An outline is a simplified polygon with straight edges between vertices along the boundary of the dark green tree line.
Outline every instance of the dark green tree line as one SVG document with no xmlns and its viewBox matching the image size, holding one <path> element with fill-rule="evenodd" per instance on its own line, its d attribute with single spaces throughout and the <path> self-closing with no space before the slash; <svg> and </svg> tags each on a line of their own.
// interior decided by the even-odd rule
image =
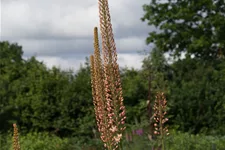
<svg viewBox="0 0 225 150">
<path fill-rule="evenodd" d="M 10 44 L 9 42 L 1 41 L 0 58 L 0 62 L 1 66 L 0 71 L 0 119 L 3 124 L 1 124 L 1 130 L 4 131 L 9 128 L 13 122 L 17 122 L 23 129 L 23 131 L 49 131 L 57 133 L 60 135 L 71 135 L 75 134 L 84 135 L 89 135 L 94 124 L 94 115 L 92 112 L 92 100 L 90 86 L 90 72 L 87 64 L 79 69 L 76 75 L 72 74 L 72 72 L 66 72 L 54 67 L 49 69 L 41 62 L 37 61 L 34 56 L 25 61 L 22 57 L 23 52 L 22 47 L 15 44 Z"/>
<path fill-rule="evenodd" d="M 60 136 L 68 136 L 72 135 L 76 136 L 93 137 L 93 129 L 96 129 L 94 117 L 93 103 L 92 102 L 90 80 L 90 68 L 87 60 L 85 65 L 79 69 L 77 73 L 67 72 L 54 67 L 49 69 L 41 62 L 37 61 L 34 56 L 25 61 L 22 57 L 22 48 L 16 44 L 11 44 L 7 42 L 1 42 L 1 51 L 0 100 L 0 122 L 1 120 L 0 131 L 6 131 L 10 128 L 13 122 L 17 122 L 24 131 L 46 131 L 54 133 Z M 224 90 L 225 78 L 225 62 L 222 58 L 215 61 L 211 62 L 196 58 L 188 58 L 182 59 L 171 64 L 164 58 L 163 53 L 156 48 L 151 53 L 143 62 L 143 67 L 140 71 L 126 68 L 121 70 L 121 76 L 123 88 L 124 102 L 127 108 L 127 124 L 134 125 L 138 120 L 142 125 L 147 126 L 148 117 L 147 102 L 149 94 L 149 76 L 151 76 L 151 100 L 154 101 L 154 95 L 156 91 L 161 90 L 166 91 L 169 107 L 170 125 L 182 131 L 189 131 L 195 133 L 203 132 L 204 133 L 224 133 L 225 107 Z"/>
<path fill-rule="evenodd" d="M 225 103 L 224 95 L 225 91 L 224 86 L 224 75 L 225 61 L 224 57 L 225 51 L 225 25 L 225 1 L 221 0 L 216 1 L 212 0 L 195 1 L 193 0 L 179 0 L 175 1 L 169 0 L 163 2 L 159 0 L 152 0 L 150 3 L 143 6 L 144 14 L 142 21 L 146 21 L 150 25 L 155 26 L 158 30 L 158 32 L 154 31 L 149 33 L 149 35 L 146 40 L 147 44 L 153 43 L 159 51 L 163 51 L 166 54 L 171 54 L 176 58 L 172 63 L 169 70 L 170 77 L 168 80 L 168 93 L 169 113 L 171 116 L 171 125 L 176 125 L 177 128 L 182 131 L 189 131 L 193 133 L 200 133 L 198 132 L 224 134 L 224 129 L 225 121 L 224 115 L 225 111 L 224 107 Z M 180 58 L 182 54 L 186 54 L 184 58 Z"/>
</svg>

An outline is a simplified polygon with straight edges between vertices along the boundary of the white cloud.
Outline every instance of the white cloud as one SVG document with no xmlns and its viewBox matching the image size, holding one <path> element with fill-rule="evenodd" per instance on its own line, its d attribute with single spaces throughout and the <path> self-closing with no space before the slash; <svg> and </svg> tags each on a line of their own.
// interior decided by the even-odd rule
<svg viewBox="0 0 225 150">
<path fill-rule="evenodd" d="M 142 65 L 142 60 L 144 59 L 144 55 L 136 54 L 118 54 L 118 63 L 120 67 L 125 67 L 137 69 L 140 69 Z"/>
<path fill-rule="evenodd" d="M 66 68 L 72 64 L 75 66 L 84 60 L 84 58 L 75 61 L 71 56 L 82 54 L 88 56 L 93 52 L 93 27 L 99 26 L 98 7 L 98 0 L 26 0 L 1 0 L 1 40 L 8 40 L 11 42 L 17 42 L 18 44 L 23 46 L 25 57 L 29 57 L 36 54 L 38 59 L 43 60 L 47 63 L 48 66 L 56 65 L 60 64 L 62 68 Z M 116 44 L 118 52 L 123 54 L 119 55 L 122 66 L 126 65 L 129 66 L 133 65 L 135 67 L 141 65 L 137 63 L 133 60 L 140 60 L 140 57 L 133 53 L 145 49 L 145 39 L 152 28 L 150 28 L 144 23 L 142 23 L 140 19 L 144 13 L 142 9 L 142 4 L 148 4 L 150 0 L 111 0 L 109 3 Z M 61 56 L 67 55 L 67 58 Z"/>
<path fill-rule="evenodd" d="M 3 3 L 2 14 L 2 25 L 3 31 L 1 35 L 7 37 L 12 36 L 15 38 L 44 38 L 50 36 L 77 37 L 81 37 L 90 36 L 92 32 L 92 28 L 94 24 L 98 23 L 98 19 L 97 14 L 98 14 L 97 7 L 95 5 L 88 7 L 79 7 L 73 6 L 74 2 L 72 2 L 70 6 L 66 1 L 63 5 L 62 1 L 54 1 L 54 3 L 49 3 L 53 0 L 42 0 L 38 1 L 30 0 L 29 1 L 17 0 L 10 3 Z"/>
<path fill-rule="evenodd" d="M 98 26 L 99 22 L 98 13 L 98 5 L 97 1 L 86 0 L 85 1 L 71 0 L 38 0 L 40 1 L 32 0 L 17 0 L 13 1 L 3 1 L 2 14 L 2 28 L 4 29 L 2 33 L 2 37 L 25 38 L 34 38 L 40 36 L 39 38 L 42 38 L 50 36 L 73 37 L 88 37 L 92 36 L 94 26 Z M 141 6 L 148 0 L 142 0 L 142 2 L 138 2 L 133 0 L 115 0 L 110 2 L 110 7 L 112 18 L 113 26 L 115 30 L 122 25 L 126 27 L 133 27 L 137 25 L 145 26 L 140 22 L 140 17 L 142 17 L 142 10 Z"/>
<path fill-rule="evenodd" d="M 127 51 L 131 51 L 136 52 L 144 49 L 145 45 L 145 40 L 144 38 L 136 37 L 126 37 L 128 38 L 123 38 L 116 40 L 117 47 L 120 51 L 121 48 L 122 52 Z"/>
<path fill-rule="evenodd" d="M 75 56 L 72 58 L 53 57 L 51 56 L 37 56 L 36 59 L 44 63 L 48 68 L 52 68 L 54 66 L 58 67 L 64 70 L 72 69 L 73 71 L 77 71 L 80 67 L 80 65 L 85 63 L 85 55 L 81 55 L 80 57 Z M 140 69 L 142 64 L 142 61 L 144 57 L 143 55 L 135 54 L 120 54 L 119 52 L 118 57 L 118 62 L 119 66 L 123 68 L 124 67 L 132 68 L 136 69 Z"/>
<path fill-rule="evenodd" d="M 73 54 L 73 55 L 77 53 L 77 54 L 91 52 L 93 48 L 93 43 L 91 40 L 87 39 L 76 39 L 70 40 L 50 39 L 48 40 L 19 40 L 19 43 L 22 44 L 24 51 L 25 49 L 25 54 L 30 55 L 36 54 L 38 55 L 55 56 L 59 56 L 64 53 L 65 54 Z"/>
<path fill-rule="evenodd" d="M 37 60 L 42 61 L 43 61 L 45 65 L 49 68 L 52 68 L 54 66 L 60 68 L 64 70 L 68 70 L 70 69 L 74 71 L 77 71 L 79 69 L 80 65 L 84 63 L 84 59 L 74 59 L 76 58 L 72 59 L 73 58 L 67 59 L 59 57 L 43 56 L 39 56 L 41 57 L 36 57 Z"/>
</svg>

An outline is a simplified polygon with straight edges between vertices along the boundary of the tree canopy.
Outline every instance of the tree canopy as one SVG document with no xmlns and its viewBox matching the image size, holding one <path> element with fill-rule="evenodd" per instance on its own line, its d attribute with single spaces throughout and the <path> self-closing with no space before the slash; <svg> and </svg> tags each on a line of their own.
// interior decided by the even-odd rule
<svg viewBox="0 0 225 150">
<path fill-rule="evenodd" d="M 170 0 L 166 1 L 156 0 L 152 0 L 150 3 L 143 6 L 143 9 L 145 13 L 143 17 L 142 16 L 142 21 L 147 21 L 149 25 L 153 25 L 159 30 L 158 32 L 154 31 L 150 32 L 148 37 L 146 40 L 147 44 L 153 43 L 159 48 L 165 52 L 171 52 L 175 57 L 180 56 L 183 51 L 189 56 L 193 55 L 193 56 L 205 59 L 206 60 L 211 60 L 217 58 L 218 56 L 225 55 L 225 0 L 198 0 L 200 1 L 192 0 Z"/>
</svg>

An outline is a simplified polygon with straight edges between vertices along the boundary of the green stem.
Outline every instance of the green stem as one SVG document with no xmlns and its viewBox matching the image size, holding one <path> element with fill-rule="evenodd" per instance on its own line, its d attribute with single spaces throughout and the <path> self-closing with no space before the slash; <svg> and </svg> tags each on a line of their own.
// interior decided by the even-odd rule
<svg viewBox="0 0 225 150">
<path fill-rule="evenodd" d="M 123 150 L 123 146 L 122 141 L 124 140 L 121 139 L 119 147 L 120 150 Z"/>
</svg>

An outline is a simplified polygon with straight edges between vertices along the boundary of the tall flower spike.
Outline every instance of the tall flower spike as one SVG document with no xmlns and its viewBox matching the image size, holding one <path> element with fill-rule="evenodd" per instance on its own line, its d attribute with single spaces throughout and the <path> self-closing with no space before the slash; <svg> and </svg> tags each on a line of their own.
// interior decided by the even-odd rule
<svg viewBox="0 0 225 150">
<path fill-rule="evenodd" d="M 167 112 L 166 113 L 167 104 L 166 97 L 165 99 L 164 93 L 160 92 L 159 91 L 156 95 L 154 107 L 153 110 L 154 108 L 154 118 L 155 122 L 154 124 L 155 130 L 154 132 L 155 134 L 160 136 L 160 143 L 162 147 L 162 150 L 166 149 L 165 148 L 164 145 L 164 141 L 165 135 L 166 135 L 170 134 L 168 133 L 168 129 L 169 128 L 165 127 L 165 124 L 168 120 L 168 118 L 165 118 L 165 116 Z"/>
<path fill-rule="evenodd" d="M 122 89 L 121 84 L 119 71 L 119 67 L 117 63 L 117 55 L 115 43 L 113 34 L 108 4 L 108 0 L 99 0 L 99 6 L 100 28 L 102 40 L 102 45 L 103 63 L 101 57 L 98 40 L 98 36 L 97 27 L 94 28 L 94 55 L 90 57 L 91 62 L 92 92 L 95 110 L 96 120 L 102 141 L 107 149 L 114 149 L 118 148 L 122 137 L 122 134 L 125 129 L 125 118 L 126 120 L 125 111 L 125 107 L 123 103 Z"/>
<path fill-rule="evenodd" d="M 104 59 L 104 61 L 108 63 L 112 62 L 116 63 L 117 59 L 116 47 L 115 44 L 113 32 L 112 27 L 110 14 L 108 4 L 108 0 L 99 0 L 99 11 L 100 23 L 100 27 L 102 39 L 102 47 Z"/>
<path fill-rule="evenodd" d="M 13 124 L 14 131 L 13 138 L 13 150 L 20 150 L 19 139 L 18 133 L 18 129 L 16 124 Z"/>
<path fill-rule="evenodd" d="M 120 129 L 123 130 L 125 129 L 124 124 L 123 126 L 126 117 L 125 116 L 125 108 L 123 104 L 123 101 L 122 90 L 119 71 L 119 67 L 117 63 L 117 55 L 113 32 L 112 27 L 110 14 L 108 4 L 108 0 L 99 0 L 99 7 L 100 21 L 100 25 L 102 40 L 102 47 L 104 62 L 104 69 L 105 79 L 109 79 L 105 82 L 106 86 L 106 90 L 108 93 L 108 97 L 112 99 L 113 101 L 112 103 L 108 98 L 108 104 L 113 103 L 112 105 L 116 106 L 118 107 L 114 107 L 114 113 L 120 116 L 119 118 L 115 118 L 116 124 L 120 124 Z"/>
<path fill-rule="evenodd" d="M 103 75 L 103 71 L 101 57 L 99 48 L 98 35 L 97 27 L 95 27 L 94 30 L 94 56 L 92 56 L 90 57 L 91 63 L 92 83 L 92 91 L 96 118 L 98 129 L 100 131 L 100 136 L 103 142 L 108 143 L 109 140 L 108 139 L 110 135 L 107 131 L 109 131 L 105 129 L 107 128 L 107 115 L 104 109 L 106 104 L 104 100 L 105 99 L 104 94 L 105 96 L 104 88 Z"/>
</svg>

